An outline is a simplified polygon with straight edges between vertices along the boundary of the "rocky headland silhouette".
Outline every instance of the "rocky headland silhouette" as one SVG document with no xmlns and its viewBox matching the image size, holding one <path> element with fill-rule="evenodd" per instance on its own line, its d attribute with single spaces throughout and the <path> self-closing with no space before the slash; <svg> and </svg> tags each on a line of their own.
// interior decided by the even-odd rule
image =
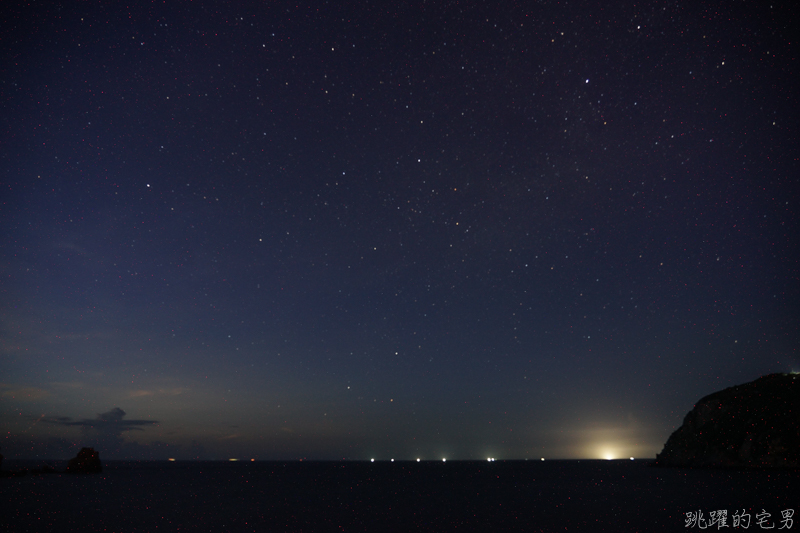
<svg viewBox="0 0 800 533">
<path fill-rule="evenodd" d="M 686 416 L 682 425 L 668 439 L 661 453 L 657 455 L 654 465 L 669 467 L 724 467 L 737 468 L 800 467 L 800 378 L 800 374 L 768 374 L 751 382 L 731 387 L 703 397 Z"/>
</svg>

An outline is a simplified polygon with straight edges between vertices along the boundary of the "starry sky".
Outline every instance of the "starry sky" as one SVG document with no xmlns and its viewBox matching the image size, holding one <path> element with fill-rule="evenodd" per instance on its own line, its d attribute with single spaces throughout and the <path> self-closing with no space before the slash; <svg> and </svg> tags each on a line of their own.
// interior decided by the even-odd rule
<svg viewBox="0 0 800 533">
<path fill-rule="evenodd" d="M 67 459 L 81 446 L 95 445 L 103 458 L 426 459 L 654 457 L 700 396 L 770 373 L 800 370 L 798 255 L 800 213 L 796 9 L 791 2 L 586 2 L 177 2 L 4 4 L 0 34 L 0 273 L 0 448 L 6 457 Z"/>
</svg>

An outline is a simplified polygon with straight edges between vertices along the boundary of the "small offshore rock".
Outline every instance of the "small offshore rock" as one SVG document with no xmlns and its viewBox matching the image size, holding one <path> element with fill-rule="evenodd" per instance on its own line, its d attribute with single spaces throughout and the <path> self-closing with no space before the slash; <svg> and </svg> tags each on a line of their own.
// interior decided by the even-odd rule
<svg viewBox="0 0 800 533">
<path fill-rule="evenodd" d="M 66 471 L 68 473 L 100 473 L 102 470 L 102 466 L 99 457 L 99 453 L 92 448 L 83 447 L 77 455 L 77 456 L 69 461 Z"/>
</svg>

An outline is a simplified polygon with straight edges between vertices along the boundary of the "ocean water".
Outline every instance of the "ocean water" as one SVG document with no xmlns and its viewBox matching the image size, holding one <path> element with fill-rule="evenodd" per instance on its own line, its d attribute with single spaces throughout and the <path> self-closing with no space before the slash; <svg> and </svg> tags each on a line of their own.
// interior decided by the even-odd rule
<svg viewBox="0 0 800 533">
<path fill-rule="evenodd" d="M 0 478 L 0 531 L 62 532 L 95 531 L 122 532 L 202 531 L 217 532 L 306 532 L 329 531 L 407 532 L 486 531 L 552 532 L 575 531 L 600 532 L 674 532 L 700 529 L 697 522 L 687 525 L 687 512 L 699 513 L 707 526 L 712 511 L 727 510 L 726 528 L 713 523 L 708 529 L 734 529 L 734 515 L 750 515 L 749 531 L 763 529 L 756 521 L 759 515 L 777 530 L 800 530 L 799 525 L 781 515 L 789 510 L 800 512 L 800 475 L 795 471 L 761 471 L 666 469 L 649 467 L 646 461 L 554 461 L 342 462 L 104 462 L 103 473 L 92 475 L 47 474 Z M 4 470 L 38 466 L 8 460 Z"/>
</svg>

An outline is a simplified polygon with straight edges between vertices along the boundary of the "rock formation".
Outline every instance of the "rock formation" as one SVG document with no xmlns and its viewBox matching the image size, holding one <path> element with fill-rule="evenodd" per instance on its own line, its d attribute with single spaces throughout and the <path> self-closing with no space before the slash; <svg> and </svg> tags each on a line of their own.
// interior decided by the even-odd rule
<svg viewBox="0 0 800 533">
<path fill-rule="evenodd" d="M 77 455 L 77 456 L 69 461 L 66 472 L 69 473 L 98 473 L 102 471 L 102 466 L 99 457 L 99 453 L 92 448 L 83 447 Z"/>
<path fill-rule="evenodd" d="M 725 389 L 702 398 L 686 416 L 682 425 L 669 438 L 654 464 L 658 466 L 703 467 L 800 467 L 800 378 L 799 374 L 770 374 L 751 382 Z"/>
</svg>

